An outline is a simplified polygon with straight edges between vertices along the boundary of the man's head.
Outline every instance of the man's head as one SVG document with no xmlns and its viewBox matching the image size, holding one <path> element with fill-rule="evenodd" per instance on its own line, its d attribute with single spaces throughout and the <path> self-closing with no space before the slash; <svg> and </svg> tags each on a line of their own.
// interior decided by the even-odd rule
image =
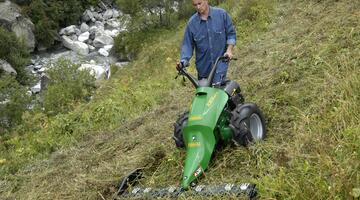
<svg viewBox="0 0 360 200">
<path fill-rule="evenodd" d="M 208 0 L 192 0 L 193 5 L 197 12 L 202 15 L 202 14 L 206 14 L 208 11 L 209 7 Z"/>
</svg>

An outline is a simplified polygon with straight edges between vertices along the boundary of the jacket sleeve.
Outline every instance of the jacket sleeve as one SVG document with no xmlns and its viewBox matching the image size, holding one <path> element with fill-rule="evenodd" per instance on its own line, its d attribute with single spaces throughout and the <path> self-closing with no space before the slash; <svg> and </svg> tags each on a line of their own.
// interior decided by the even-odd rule
<svg viewBox="0 0 360 200">
<path fill-rule="evenodd" d="M 225 42 L 229 45 L 230 44 L 235 45 L 236 43 L 236 32 L 233 25 L 231 18 L 228 13 L 225 12 L 224 22 L 225 24 L 226 39 L 227 41 Z"/>
<path fill-rule="evenodd" d="M 189 27 L 189 24 L 188 24 L 185 31 L 183 40 L 181 50 L 181 57 L 180 61 L 185 65 L 183 66 L 188 66 L 189 64 L 189 62 L 193 54 L 194 46 L 194 40 Z"/>
</svg>

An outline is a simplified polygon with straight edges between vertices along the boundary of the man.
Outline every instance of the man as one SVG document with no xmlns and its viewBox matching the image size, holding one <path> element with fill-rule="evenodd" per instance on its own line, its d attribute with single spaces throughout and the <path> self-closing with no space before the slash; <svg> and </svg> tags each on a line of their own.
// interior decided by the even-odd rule
<svg viewBox="0 0 360 200">
<path fill-rule="evenodd" d="M 233 56 L 233 48 L 236 42 L 236 33 L 230 17 L 226 11 L 222 9 L 209 6 L 208 0 L 192 0 L 193 5 L 197 12 L 189 20 L 185 31 L 181 51 L 181 60 L 177 64 L 177 69 L 188 66 L 193 53 L 194 47 L 196 54 L 196 66 L 198 73 L 198 79 L 207 78 L 213 65 L 218 57 L 223 55 L 228 57 L 231 59 Z M 217 67 L 217 69 L 213 80 L 213 84 L 220 84 L 225 81 L 228 65 L 224 62 L 220 62 Z"/>
</svg>

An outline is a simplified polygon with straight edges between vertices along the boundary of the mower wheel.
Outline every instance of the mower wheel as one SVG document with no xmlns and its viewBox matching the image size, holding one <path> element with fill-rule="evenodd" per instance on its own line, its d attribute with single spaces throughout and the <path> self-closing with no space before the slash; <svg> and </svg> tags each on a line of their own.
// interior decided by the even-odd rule
<svg viewBox="0 0 360 200">
<path fill-rule="evenodd" d="M 265 138 L 266 134 L 265 120 L 261 111 L 256 104 L 250 103 L 246 103 L 239 105 L 232 111 L 232 114 L 229 127 L 233 130 L 233 142 L 237 145 L 241 145 L 246 146 L 252 142 L 256 142 Z"/>
<path fill-rule="evenodd" d="M 187 111 L 180 115 L 179 117 L 174 124 L 174 131 L 173 136 L 172 138 L 174 139 L 176 146 L 176 147 L 180 148 L 184 148 L 185 146 L 183 138 L 183 129 L 186 125 L 188 121 L 189 112 Z"/>
</svg>

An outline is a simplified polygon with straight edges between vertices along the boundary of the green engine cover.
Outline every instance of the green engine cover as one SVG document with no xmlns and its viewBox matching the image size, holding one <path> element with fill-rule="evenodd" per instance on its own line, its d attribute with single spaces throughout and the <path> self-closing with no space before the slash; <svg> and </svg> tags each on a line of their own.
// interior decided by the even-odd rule
<svg viewBox="0 0 360 200">
<path fill-rule="evenodd" d="M 190 110 L 188 122 L 183 131 L 183 137 L 186 146 L 187 152 L 182 183 L 182 188 L 187 189 L 192 182 L 203 174 L 204 170 L 207 168 L 212 154 L 218 139 L 215 135 L 214 131 L 216 127 L 220 117 L 229 98 L 227 94 L 223 90 L 209 87 L 201 87 L 196 90 L 196 94 L 192 102 Z"/>
</svg>

